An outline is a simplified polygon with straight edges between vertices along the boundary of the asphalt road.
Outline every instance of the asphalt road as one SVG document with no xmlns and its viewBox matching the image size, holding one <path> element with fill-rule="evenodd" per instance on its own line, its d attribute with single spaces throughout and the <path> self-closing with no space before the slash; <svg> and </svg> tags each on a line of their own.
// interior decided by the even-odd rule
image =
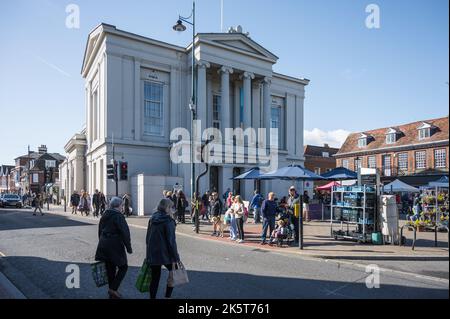
<svg viewBox="0 0 450 319">
<path fill-rule="evenodd" d="M 190 284 L 175 289 L 173 298 L 187 299 L 194 298 L 225 298 L 230 299 L 253 298 L 399 298 L 448 298 L 448 280 L 441 276 L 427 277 L 420 275 L 420 271 L 415 275 L 393 271 L 380 271 L 380 288 L 369 289 L 366 285 L 366 278 L 371 274 L 365 273 L 365 267 L 338 262 L 304 258 L 296 255 L 265 251 L 249 247 L 213 242 L 178 234 L 177 239 L 180 255 L 189 272 Z M 0 209 L 0 257 L 0 270 L 27 298 L 106 298 L 106 288 L 96 288 L 91 276 L 90 269 L 97 243 L 97 221 L 69 215 L 63 216 L 48 214 L 44 216 L 33 216 L 29 210 Z M 145 254 L 145 238 L 146 230 L 139 226 L 130 226 L 134 254 L 129 255 L 129 270 L 120 290 L 125 298 L 147 298 L 147 295 L 140 293 L 133 287 Z M 80 270 L 80 288 L 66 288 L 66 268 L 70 265 L 78 265 Z M 163 294 L 163 286 L 167 277 L 165 270 L 161 280 L 159 296 Z M 448 271 L 448 261 L 442 261 L 440 265 L 445 265 Z M 402 269 L 397 263 L 392 262 L 394 268 Z M 409 266 L 408 270 L 413 271 L 413 267 Z"/>
</svg>

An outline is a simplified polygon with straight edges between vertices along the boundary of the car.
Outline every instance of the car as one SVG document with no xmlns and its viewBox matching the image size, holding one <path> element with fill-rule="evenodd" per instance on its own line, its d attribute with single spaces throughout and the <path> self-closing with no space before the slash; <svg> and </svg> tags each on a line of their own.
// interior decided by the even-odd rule
<svg viewBox="0 0 450 319">
<path fill-rule="evenodd" d="M 2 194 L 1 201 L 2 207 L 11 207 L 22 208 L 23 206 L 20 196 L 15 194 L 4 194 L 3 196 Z"/>
</svg>

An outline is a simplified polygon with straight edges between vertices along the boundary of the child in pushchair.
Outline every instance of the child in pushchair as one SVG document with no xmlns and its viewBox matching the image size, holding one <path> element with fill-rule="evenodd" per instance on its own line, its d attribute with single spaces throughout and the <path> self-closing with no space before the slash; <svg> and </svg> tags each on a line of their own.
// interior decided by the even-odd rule
<svg viewBox="0 0 450 319">
<path fill-rule="evenodd" d="M 288 231 L 289 231 L 285 220 L 284 219 L 280 219 L 279 221 L 278 219 L 277 225 L 275 229 L 272 233 L 269 242 L 270 246 L 276 243 L 279 248 L 283 245 L 283 241 L 287 239 L 288 239 Z"/>
</svg>

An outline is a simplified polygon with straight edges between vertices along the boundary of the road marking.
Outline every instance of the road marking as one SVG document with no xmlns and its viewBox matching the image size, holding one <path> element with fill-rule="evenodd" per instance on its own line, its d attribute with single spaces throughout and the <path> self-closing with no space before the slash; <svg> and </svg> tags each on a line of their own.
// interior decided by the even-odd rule
<svg viewBox="0 0 450 319">
<path fill-rule="evenodd" d="M 6 255 L 0 251 L 0 257 L 6 257 Z"/>
</svg>

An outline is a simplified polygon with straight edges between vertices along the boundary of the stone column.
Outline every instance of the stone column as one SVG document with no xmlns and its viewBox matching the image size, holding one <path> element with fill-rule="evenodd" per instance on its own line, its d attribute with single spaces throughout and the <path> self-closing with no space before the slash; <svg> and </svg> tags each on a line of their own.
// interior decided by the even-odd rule
<svg viewBox="0 0 450 319">
<path fill-rule="evenodd" d="M 251 119 L 252 109 L 252 101 L 251 96 L 252 86 L 252 82 L 251 82 L 255 77 L 254 73 L 248 72 L 244 72 L 241 77 L 243 79 L 244 99 L 244 117 L 243 121 L 244 125 L 244 129 L 251 127 L 252 123 Z"/>
<path fill-rule="evenodd" d="M 222 134 L 225 134 L 225 128 L 232 128 L 231 120 L 230 99 L 230 74 L 233 74 L 233 69 L 229 67 L 223 66 L 218 72 L 221 76 L 221 130 Z"/>
<path fill-rule="evenodd" d="M 266 146 L 268 146 L 270 142 L 270 138 L 271 118 L 271 91 L 270 93 L 271 87 L 271 78 L 265 77 L 263 83 L 263 99 L 264 121 L 264 126 L 266 129 Z"/>
<path fill-rule="evenodd" d="M 207 93 L 206 86 L 207 88 L 206 77 L 206 69 L 210 67 L 209 63 L 205 61 L 199 61 L 197 64 L 198 69 L 197 70 L 198 75 L 197 78 L 197 119 L 201 121 L 201 128 L 202 132 L 207 126 Z"/>
</svg>

